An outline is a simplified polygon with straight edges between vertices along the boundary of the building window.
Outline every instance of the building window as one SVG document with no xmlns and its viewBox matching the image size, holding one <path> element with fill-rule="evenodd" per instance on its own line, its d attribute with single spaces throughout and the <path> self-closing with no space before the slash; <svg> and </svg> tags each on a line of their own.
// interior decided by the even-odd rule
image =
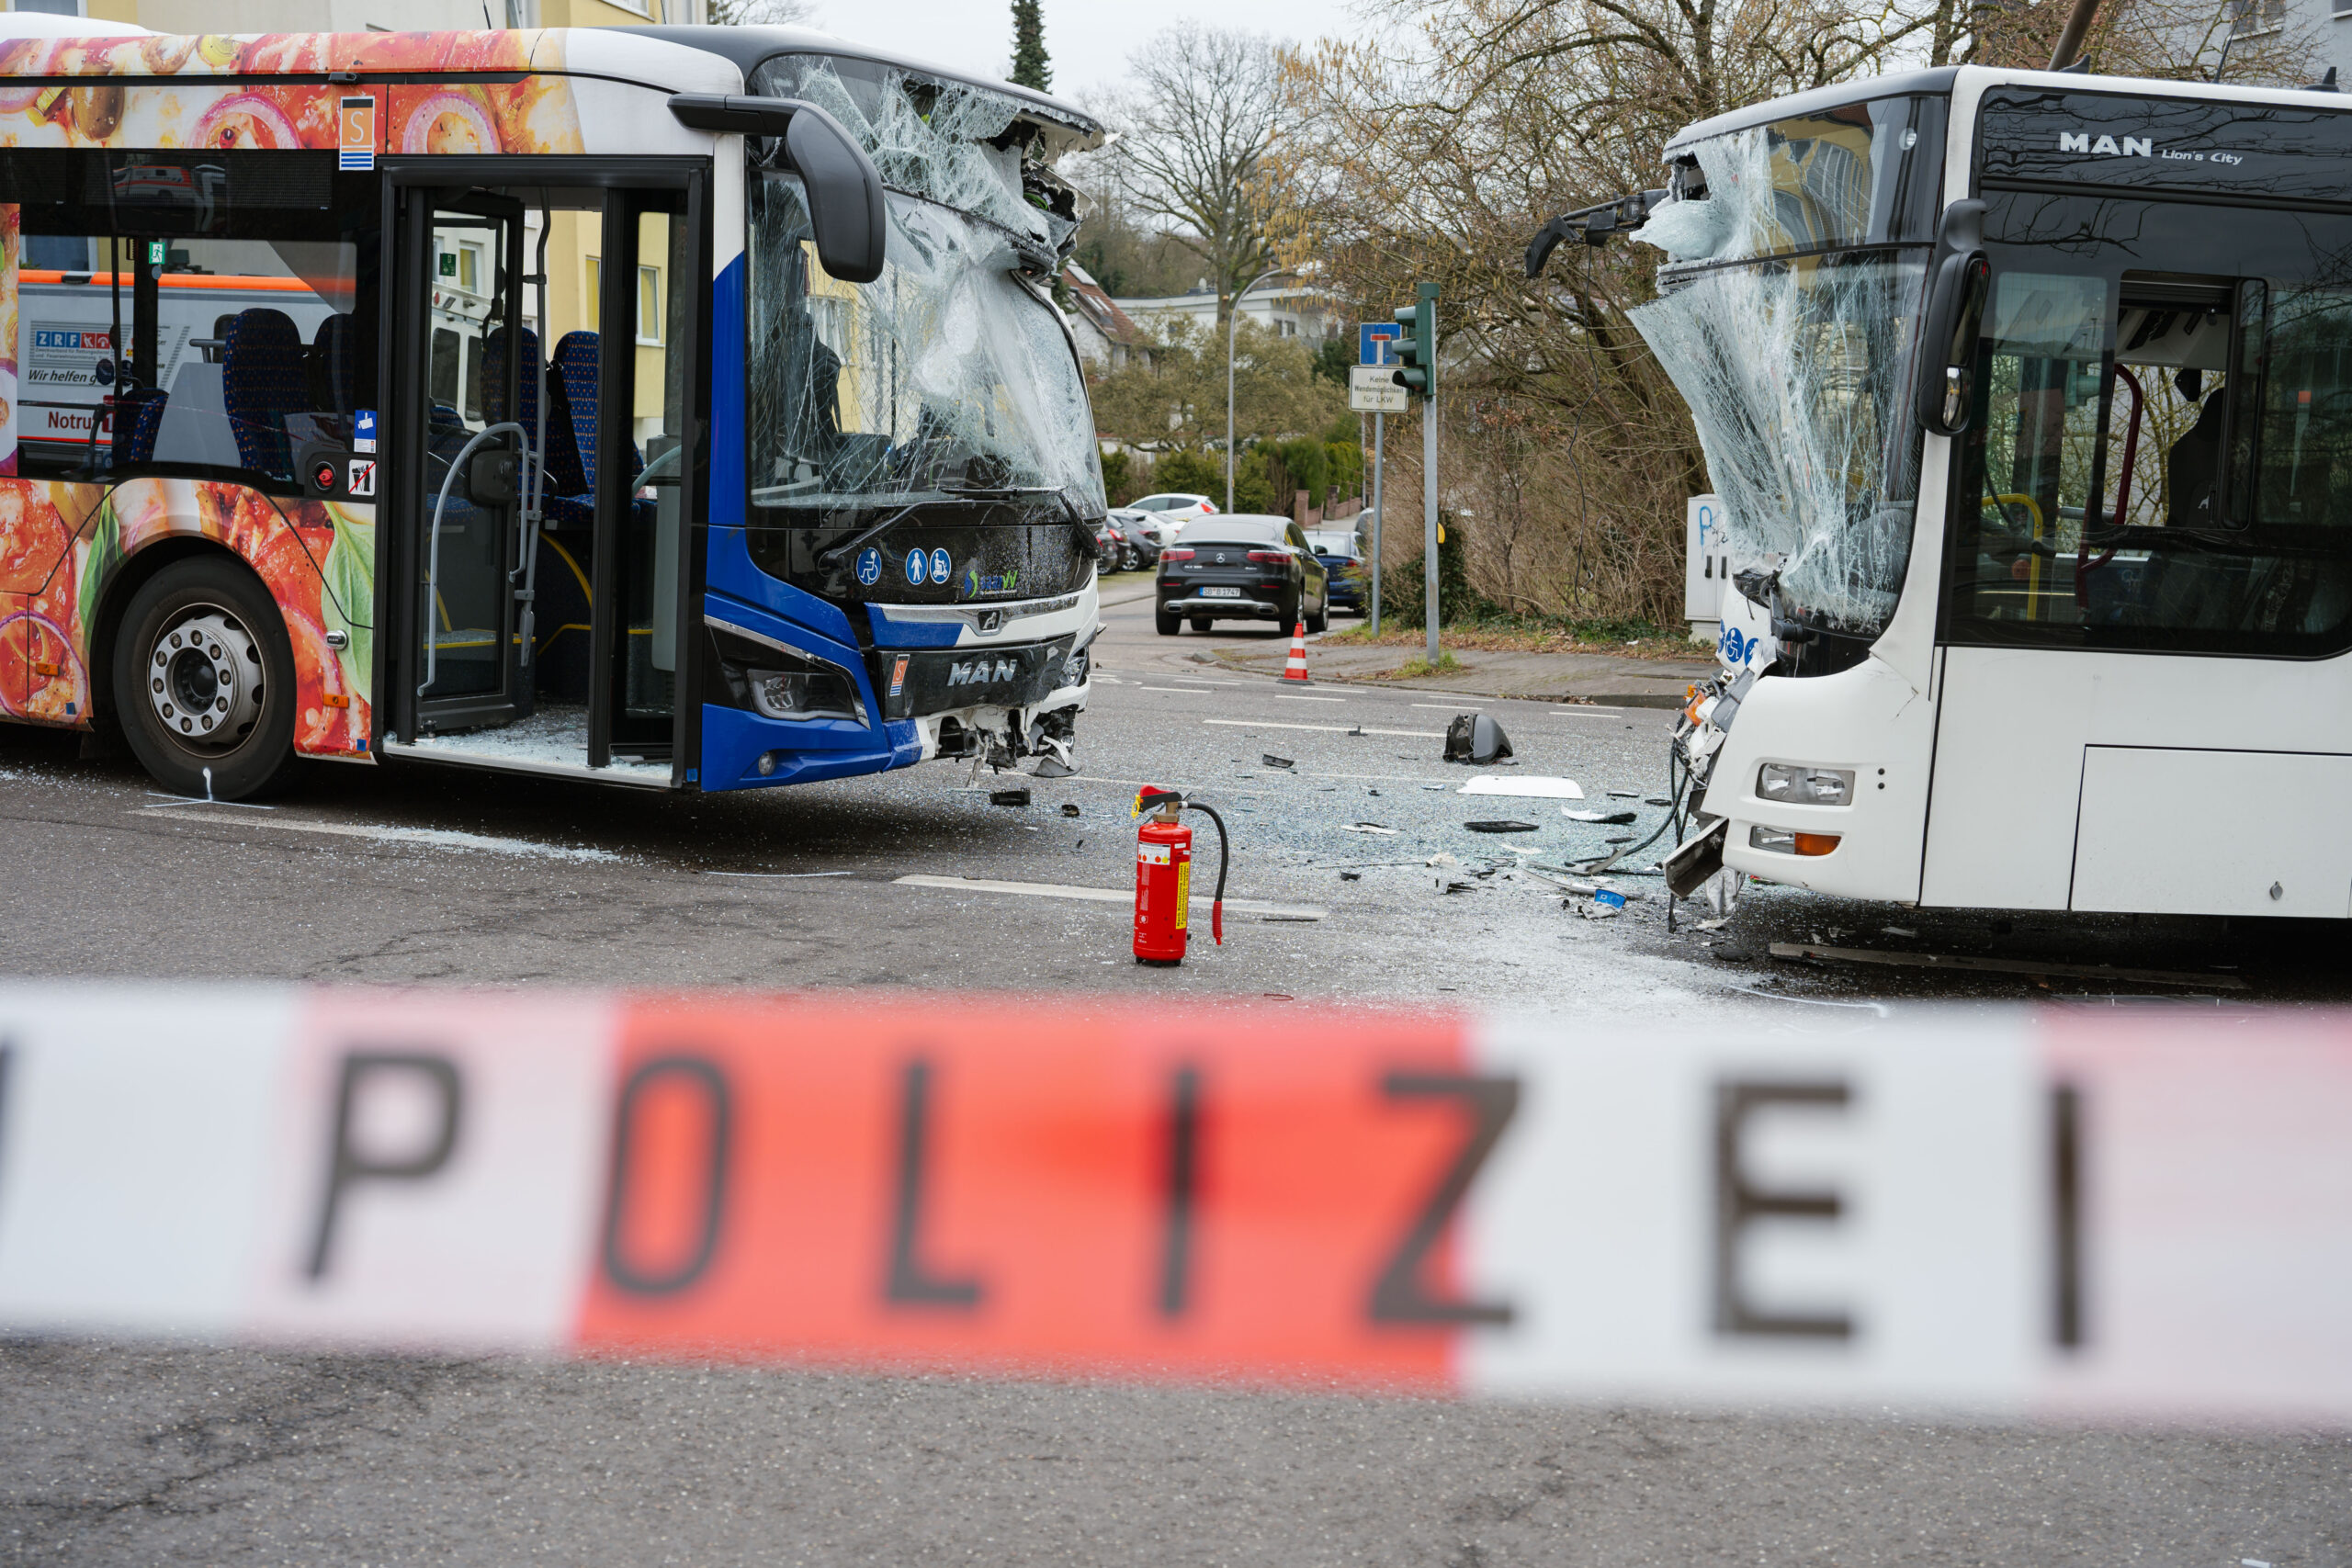
<svg viewBox="0 0 2352 1568">
<path fill-rule="evenodd" d="M 636 340 L 639 344 L 658 346 L 662 344 L 662 301 L 660 267 L 641 265 L 639 269 Z"/>
</svg>

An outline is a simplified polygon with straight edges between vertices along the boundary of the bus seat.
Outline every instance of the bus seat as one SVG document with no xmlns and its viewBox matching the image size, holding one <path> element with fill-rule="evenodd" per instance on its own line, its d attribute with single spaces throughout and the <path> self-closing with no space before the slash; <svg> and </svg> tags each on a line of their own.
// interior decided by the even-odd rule
<svg viewBox="0 0 2352 1568">
<path fill-rule="evenodd" d="M 2166 451 L 2165 470 L 2171 525 L 2180 526 L 2207 525 L 2221 459 L 2220 446 L 2226 388 L 2205 395 L 2195 424 Z M 2183 391 L 2188 391 L 2195 384 L 2186 380 L 2194 371 L 2183 373 Z"/>
<path fill-rule="evenodd" d="M 256 307 L 236 314 L 225 335 L 223 382 L 225 404 L 243 467 L 277 476 L 291 476 L 292 468 L 285 416 L 308 407 L 303 342 L 289 317 L 276 310 Z"/>
<path fill-rule="evenodd" d="M 356 333 L 353 315 L 336 312 L 322 320 L 311 342 L 309 368 L 312 407 L 347 418 L 357 405 L 358 375 Z"/>
<path fill-rule="evenodd" d="M 587 487 L 592 492 L 597 474 L 597 437 L 599 401 L 599 333 L 583 330 L 568 333 L 559 342 L 554 361 L 562 381 Z M 644 462 L 633 440 L 627 445 L 630 479 L 642 471 Z"/>
<path fill-rule="evenodd" d="M 576 444 L 568 397 L 552 394 L 560 384 L 551 367 L 541 377 L 526 375 L 518 378 L 517 408 L 510 414 L 505 409 L 506 328 L 495 328 L 485 337 L 483 369 L 485 417 L 492 423 L 511 419 L 536 434 L 543 389 L 549 394 L 547 413 L 547 516 L 550 525 L 567 525 L 575 519 L 559 515 L 555 502 L 564 497 L 585 494 L 591 490 Z M 529 365 L 538 366 L 538 339 L 533 328 L 518 329 L 518 344 Z"/>
<path fill-rule="evenodd" d="M 133 387 L 116 396 L 111 423 L 111 466 L 117 468 L 151 462 L 168 393 L 158 388 Z"/>
</svg>

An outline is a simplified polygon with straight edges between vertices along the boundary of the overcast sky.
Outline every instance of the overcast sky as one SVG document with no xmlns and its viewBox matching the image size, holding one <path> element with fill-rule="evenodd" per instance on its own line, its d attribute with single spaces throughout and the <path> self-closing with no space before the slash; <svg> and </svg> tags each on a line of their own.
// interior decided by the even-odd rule
<svg viewBox="0 0 2352 1568">
<path fill-rule="evenodd" d="M 1151 33 L 1182 17 L 1208 25 L 1244 28 L 1298 42 L 1344 34 L 1354 25 L 1346 0 L 1177 0 L 1162 6 L 1106 5 L 1098 0 L 1044 0 L 1046 44 L 1053 66 L 1053 91 L 1078 97 L 1095 88 L 1114 86 L 1124 76 L 1127 55 Z M 1010 0 L 818 0 L 812 25 L 859 42 L 890 47 L 947 64 L 996 75 L 1005 73 L 1011 58 Z"/>
</svg>

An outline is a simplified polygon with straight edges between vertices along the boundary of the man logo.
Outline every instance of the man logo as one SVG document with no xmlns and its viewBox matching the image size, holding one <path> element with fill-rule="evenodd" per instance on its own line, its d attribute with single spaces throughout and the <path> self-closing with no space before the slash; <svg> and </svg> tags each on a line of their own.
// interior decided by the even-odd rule
<svg viewBox="0 0 2352 1568">
<path fill-rule="evenodd" d="M 1012 680 L 1019 676 L 1019 662 L 1012 658 L 983 659 L 951 665 L 946 684 L 950 687 L 970 684 L 983 684 Z"/>
<path fill-rule="evenodd" d="M 2153 156 L 2153 138 L 2125 136 L 2119 141 L 2114 136 L 2100 134 L 2094 142 L 2088 133 L 2073 133 L 2060 132 L 2059 150 L 2063 152 L 2079 152 L 2098 155 Z"/>
</svg>

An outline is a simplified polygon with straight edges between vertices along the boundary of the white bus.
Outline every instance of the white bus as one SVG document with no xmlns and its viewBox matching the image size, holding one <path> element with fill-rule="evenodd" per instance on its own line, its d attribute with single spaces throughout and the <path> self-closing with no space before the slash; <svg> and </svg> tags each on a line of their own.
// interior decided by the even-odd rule
<svg viewBox="0 0 2352 1568">
<path fill-rule="evenodd" d="M 1532 274 L 1559 239 L 1625 232 L 1665 250 L 1657 297 L 1634 321 L 1688 400 L 1738 548 L 1766 564 L 1742 580 L 1774 633 L 1753 669 L 1702 691 L 1683 742 L 1702 790 L 1700 824 L 1730 868 L 1828 893 L 1924 906 L 2222 915 L 2352 916 L 2352 104 L 2335 94 L 1969 67 L 1885 77 L 1773 101 L 1693 125 L 1668 144 L 1669 186 L 1555 221 L 1529 251 Z"/>
</svg>

